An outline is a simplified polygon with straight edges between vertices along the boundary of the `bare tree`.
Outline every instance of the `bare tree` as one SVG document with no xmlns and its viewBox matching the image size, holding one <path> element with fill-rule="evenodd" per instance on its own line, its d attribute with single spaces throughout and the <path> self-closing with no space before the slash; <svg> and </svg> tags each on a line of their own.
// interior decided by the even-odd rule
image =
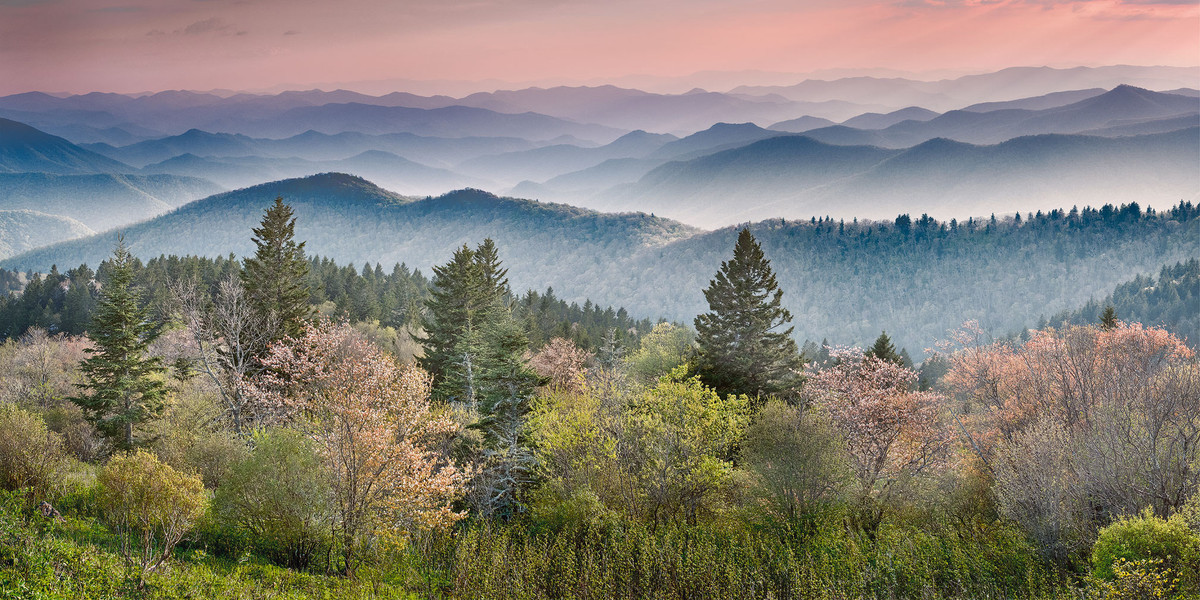
<svg viewBox="0 0 1200 600">
<path fill-rule="evenodd" d="M 248 408 L 248 400 L 245 393 L 245 382 L 261 369 L 259 358 L 265 354 L 268 343 L 275 338 L 279 328 L 278 318 L 269 315 L 265 316 L 253 309 L 240 279 L 232 273 L 218 284 L 215 295 L 210 296 L 193 280 L 178 283 L 171 287 L 182 318 L 187 326 L 195 345 L 197 370 L 208 376 L 217 389 L 225 408 L 225 414 L 232 422 L 234 431 L 240 434 L 247 421 L 253 417 Z"/>
</svg>

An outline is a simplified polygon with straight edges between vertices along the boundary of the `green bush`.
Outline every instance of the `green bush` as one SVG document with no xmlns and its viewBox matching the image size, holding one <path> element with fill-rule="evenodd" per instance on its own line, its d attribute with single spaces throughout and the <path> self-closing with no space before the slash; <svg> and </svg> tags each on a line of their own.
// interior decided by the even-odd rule
<svg viewBox="0 0 1200 600">
<path fill-rule="evenodd" d="M 249 456 L 232 464 L 228 475 L 215 493 L 214 508 L 221 524 L 246 533 L 253 549 L 277 563 L 294 568 L 306 568 L 328 543 L 331 495 L 326 471 L 313 443 L 296 431 L 282 428 L 255 435 L 254 440 L 255 448 Z"/>
<path fill-rule="evenodd" d="M 1180 586 L 1191 587 L 1200 584 L 1200 534 L 1188 527 L 1181 516 L 1177 515 L 1169 519 L 1159 518 L 1148 508 L 1139 515 L 1119 519 L 1101 530 L 1092 550 L 1091 560 L 1094 577 L 1106 581 L 1115 581 L 1118 577 L 1116 565 L 1123 560 L 1126 569 L 1143 569 L 1151 567 L 1162 572 L 1168 580 L 1178 576 Z"/>
<path fill-rule="evenodd" d="M 162 566 L 171 557 L 173 548 L 195 525 L 207 510 L 207 496 L 198 476 L 180 473 L 147 451 L 139 450 L 134 453 L 114 456 L 100 473 L 98 479 L 102 509 L 106 521 L 120 537 L 122 554 L 130 564 L 138 568 L 139 588 L 146 574 Z"/>
<path fill-rule="evenodd" d="M 0 488 L 8 490 L 25 489 L 34 504 L 44 500 L 53 503 L 64 490 L 65 475 L 70 465 L 60 436 L 48 430 L 44 421 L 38 415 L 9 404 L 0 405 Z"/>
</svg>

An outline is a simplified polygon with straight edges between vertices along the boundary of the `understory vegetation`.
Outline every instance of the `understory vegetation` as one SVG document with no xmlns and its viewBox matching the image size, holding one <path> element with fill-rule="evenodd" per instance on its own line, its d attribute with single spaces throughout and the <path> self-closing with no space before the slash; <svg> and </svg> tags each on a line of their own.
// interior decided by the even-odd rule
<svg viewBox="0 0 1200 600">
<path fill-rule="evenodd" d="M 870 349 L 814 346 L 801 354 L 769 257 L 747 229 L 703 292 L 710 308 L 691 324 L 637 321 L 623 311 L 566 304 L 548 292 L 513 294 L 503 258 L 490 238 L 460 247 L 427 277 L 403 266 L 351 268 L 305 257 L 289 206 L 278 200 L 252 234 L 259 251 L 243 260 L 172 257 L 140 264 L 120 242 L 96 274 L 82 269 L 31 279 L 22 295 L 4 300 L 10 336 L 0 347 L 0 598 L 430 598 L 722 599 L 727 598 L 1199 598 L 1200 579 L 1200 363 L 1175 332 L 1125 321 L 1126 300 L 1090 325 L 1064 321 L 997 342 L 969 321 L 919 366 L 882 334 Z M 1193 262 L 1163 272 L 1175 282 L 1195 270 Z"/>
</svg>

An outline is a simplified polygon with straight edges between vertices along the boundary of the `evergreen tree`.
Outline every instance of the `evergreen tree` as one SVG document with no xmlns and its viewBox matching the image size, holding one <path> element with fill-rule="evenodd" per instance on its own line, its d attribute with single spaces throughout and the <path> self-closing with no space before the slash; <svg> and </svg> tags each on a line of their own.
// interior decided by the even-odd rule
<svg viewBox="0 0 1200 600">
<path fill-rule="evenodd" d="M 722 394 L 743 394 L 762 399 L 766 396 L 792 397 L 800 384 L 802 361 L 792 335 L 793 327 L 776 331 L 792 320 L 791 313 L 781 306 L 782 291 L 778 287 L 775 276 L 758 243 L 746 228 L 739 233 L 732 260 L 724 261 L 715 277 L 704 292 L 710 311 L 695 318 L 699 356 L 698 371 L 704 383 Z"/>
<path fill-rule="evenodd" d="M 1108 305 L 1104 310 L 1100 320 L 1101 328 L 1105 330 L 1111 330 L 1117 328 L 1117 315 L 1114 306 Z"/>
<path fill-rule="evenodd" d="M 531 483 L 537 462 L 526 435 L 526 418 L 530 410 L 530 400 L 540 378 L 526 366 L 523 355 L 528 346 L 528 340 L 524 330 L 515 320 L 508 318 L 491 322 L 482 333 L 484 341 L 479 363 L 480 421 L 477 426 L 484 432 L 486 443 L 481 484 L 485 485 L 488 502 L 482 508 L 488 516 L 510 518 L 524 509 L 522 491 Z"/>
<path fill-rule="evenodd" d="M 868 357 L 873 357 L 888 361 L 904 367 L 904 360 L 898 352 L 884 330 L 875 341 L 872 347 L 863 354 Z"/>
<path fill-rule="evenodd" d="M 150 321 L 148 309 L 140 305 L 139 294 L 132 285 L 134 260 L 125 247 L 122 237 L 118 237 L 117 245 L 107 267 L 108 278 L 102 288 L 89 328 L 89 336 L 96 347 L 86 350 L 92 356 L 84 361 L 80 368 L 86 378 L 80 387 L 91 392 L 71 399 L 83 409 L 88 420 L 119 449 L 126 450 L 147 440 L 135 436 L 135 427 L 161 414 L 166 387 L 161 375 L 164 370 L 159 357 L 146 357 L 148 346 L 161 334 L 158 326 Z"/>
<path fill-rule="evenodd" d="M 480 469 L 472 483 L 475 508 L 481 515 L 507 518 L 522 510 L 521 492 L 531 481 L 536 461 L 524 434 L 528 405 L 539 378 L 526 367 L 522 358 L 528 346 L 528 337 L 505 301 L 508 292 L 506 269 L 502 268 L 495 245 L 489 238 L 472 250 L 465 245 L 456 251 L 449 263 L 434 268 L 434 279 L 424 322 L 425 337 L 421 340 L 426 351 L 420 362 L 434 377 L 434 396 L 443 400 L 461 404 L 474 413 L 475 422 L 469 427 L 483 432 L 483 446 L 478 457 Z"/>
<path fill-rule="evenodd" d="M 277 197 L 274 204 L 264 212 L 260 227 L 253 229 L 256 252 L 254 257 L 245 259 L 241 276 L 249 301 L 264 322 L 277 322 L 281 330 L 276 337 L 287 335 L 295 337 L 301 334 L 304 322 L 310 314 L 309 291 L 306 280 L 310 266 L 304 256 L 304 242 L 296 243 L 294 239 L 295 221 L 291 207 L 283 203 L 282 197 Z"/>
<path fill-rule="evenodd" d="M 425 351 L 420 364 L 434 376 L 434 396 L 447 401 L 459 401 L 476 408 L 480 399 L 479 363 L 489 351 L 489 333 L 498 323 L 512 319 L 511 312 L 503 300 L 507 291 L 506 269 L 501 268 L 494 243 L 488 238 L 474 250 L 465 245 L 456 251 L 448 264 L 434 267 L 433 286 L 426 301 L 427 315 L 423 322 L 424 336 L 421 341 Z"/>
</svg>

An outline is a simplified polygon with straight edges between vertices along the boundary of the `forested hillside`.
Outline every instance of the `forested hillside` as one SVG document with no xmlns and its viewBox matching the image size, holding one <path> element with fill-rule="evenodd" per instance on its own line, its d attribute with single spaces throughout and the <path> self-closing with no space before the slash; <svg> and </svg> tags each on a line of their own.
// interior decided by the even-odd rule
<svg viewBox="0 0 1200 600">
<path fill-rule="evenodd" d="M 1150 211 L 1135 205 L 1058 210 L 1015 218 L 989 218 L 944 222 L 904 215 L 894 221 L 772 220 L 750 225 L 776 267 L 787 307 L 795 314 L 797 339 L 828 339 L 835 344 L 869 343 L 884 329 L 915 356 L 969 318 L 999 334 L 1034 325 L 1039 316 L 1067 310 L 1110 293 L 1118 284 L 1200 254 L 1200 212 L 1188 202 L 1168 210 Z M 131 252 L 145 259 L 161 255 L 244 256 L 251 247 L 237 231 L 250 228 L 261 208 L 280 195 L 296 208 L 297 234 L 306 238 L 310 251 L 342 263 L 402 263 L 425 271 L 460 245 L 490 236 L 511 260 L 510 277 L 515 290 L 553 288 L 565 301 L 622 307 L 643 318 L 688 321 L 704 308 L 701 291 L 735 237 L 733 228 L 704 233 L 671 221 L 642 214 L 608 215 L 567 206 L 504 198 L 469 189 L 435 198 L 405 199 L 352 176 L 331 174 L 249 188 L 212 197 L 124 231 Z M 97 265 L 111 250 L 115 235 L 107 234 L 43 248 L 0 262 L 6 270 L 44 270 L 53 265 Z"/>
<path fill-rule="evenodd" d="M 0 210 L 0 259 L 24 252 L 39 246 L 68 239 L 72 239 L 94 234 L 93 230 L 76 220 L 66 217 L 47 214 L 31 210 Z"/>
<path fill-rule="evenodd" d="M 1186 261 L 1163 266 L 1156 276 L 1151 273 L 1141 275 L 1116 287 L 1114 291 L 1103 298 L 1090 300 L 1082 307 L 1075 310 L 1061 312 L 1039 322 L 1038 327 L 1100 324 L 1105 309 L 1112 307 L 1118 320 L 1162 327 L 1183 339 L 1193 348 L 1200 347 L 1200 259 L 1193 258 Z"/>
<path fill-rule="evenodd" d="M 381 264 L 341 265 L 328 258 L 312 257 L 305 282 L 312 308 L 326 315 L 397 331 L 379 333 L 385 341 L 402 343 L 420 329 L 430 291 L 430 281 L 421 272 L 396 263 L 386 271 Z M 33 327 L 73 336 L 86 333 L 101 288 L 96 283 L 105 279 L 108 262 L 102 262 L 96 271 L 83 264 L 61 272 L 56 268 L 44 275 L 14 272 L 0 269 L 0 340 L 21 338 Z M 510 292 L 505 300 L 536 350 L 554 337 L 566 339 L 588 351 L 598 351 L 606 342 L 626 347 L 651 330 L 653 324 L 648 318 L 635 319 L 622 307 L 604 307 L 585 299 L 581 304 L 558 298 L 551 287 L 541 291 Z M 231 256 L 218 258 L 163 256 L 131 263 L 135 283 L 142 291 L 143 302 L 158 319 L 169 320 L 176 307 L 172 297 L 171 283 L 194 281 L 204 289 L 216 289 L 222 279 L 239 270 L 237 258 Z"/>
</svg>

